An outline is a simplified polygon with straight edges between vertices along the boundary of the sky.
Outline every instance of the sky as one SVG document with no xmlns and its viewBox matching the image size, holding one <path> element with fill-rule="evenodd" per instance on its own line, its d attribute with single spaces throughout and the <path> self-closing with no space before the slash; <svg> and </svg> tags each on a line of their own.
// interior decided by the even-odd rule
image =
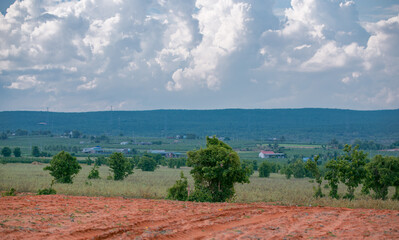
<svg viewBox="0 0 399 240">
<path fill-rule="evenodd" d="M 256 108 L 335 108 L 362 110 L 399 109 L 399 1 L 395 0 L 165 0 L 27 0 L 18 1 L 0 0 L 0 111 L 27 110 L 42 111 L 77 112 L 118 110 Z"/>
</svg>

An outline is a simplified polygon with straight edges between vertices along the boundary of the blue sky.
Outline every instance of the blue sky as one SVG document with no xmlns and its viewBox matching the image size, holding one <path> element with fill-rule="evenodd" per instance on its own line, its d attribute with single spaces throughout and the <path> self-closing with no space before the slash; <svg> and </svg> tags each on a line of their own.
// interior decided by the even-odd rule
<svg viewBox="0 0 399 240">
<path fill-rule="evenodd" d="M 110 110 L 111 106 L 116 110 L 174 109 L 266 108 L 296 108 L 313 107 L 367 110 L 399 108 L 399 23 L 399 2 L 392 0 L 262 0 L 83 0 L 26 0 L 17 2 L 1 0 L 0 8 L 0 111 L 13 110 L 46 110 L 47 106 L 52 111 L 95 111 Z"/>
</svg>

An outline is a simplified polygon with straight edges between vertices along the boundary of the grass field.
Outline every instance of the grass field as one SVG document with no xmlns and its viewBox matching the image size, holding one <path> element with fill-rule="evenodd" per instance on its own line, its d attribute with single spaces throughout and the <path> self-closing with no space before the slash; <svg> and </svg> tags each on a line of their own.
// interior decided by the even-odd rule
<svg viewBox="0 0 399 240">
<path fill-rule="evenodd" d="M 232 201 L 239 202 L 274 202 L 281 205 L 318 206 L 327 206 L 357 208 L 365 208 L 390 209 L 399 210 L 399 205 L 398 201 L 387 200 L 385 201 L 372 199 L 370 196 L 364 196 L 360 194 L 360 186 L 357 190 L 356 195 L 356 200 L 352 201 L 344 200 L 337 200 L 326 197 L 321 199 L 315 199 L 313 196 L 313 183 L 309 183 L 309 179 L 291 179 L 287 180 L 283 175 L 277 174 L 271 174 L 271 178 L 259 178 L 256 171 L 250 179 L 251 183 L 242 185 L 237 183 L 236 188 L 236 198 Z M 145 172 L 135 169 L 134 174 L 130 175 L 123 181 L 105 180 L 109 174 L 109 170 L 107 166 L 101 166 L 99 170 L 102 179 L 96 180 L 88 180 L 87 177 L 91 167 L 82 163 L 82 169 L 79 174 L 75 177 L 73 184 L 55 184 L 54 187 L 59 194 L 90 196 L 122 196 L 132 198 L 145 198 L 162 199 L 166 197 L 168 188 L 172 186 L 179 177 L 181 170 L 188 177 L 190 186 L 193 187 L 193 181 L 189 173 L 190 168 L 172 169 L 162 167 L 153 172 Z M 47 188 L 51 182 L 52 178 L 47 171 L 43 171 L 44 164 L 40 165 L 24 164 L 5 164 L 0 166 L 0 191 L 9 190 L 12 186 L 19 192 L 35 192 L 40 188 Z M 339 186 L 341 195 L 345 190 L 344 186 Z M 390 189 L 389 196 L 393 195 L 393 189 Z M 324 193 L 328 193 L 328 189 L 323 189 Z"/>
</svg>

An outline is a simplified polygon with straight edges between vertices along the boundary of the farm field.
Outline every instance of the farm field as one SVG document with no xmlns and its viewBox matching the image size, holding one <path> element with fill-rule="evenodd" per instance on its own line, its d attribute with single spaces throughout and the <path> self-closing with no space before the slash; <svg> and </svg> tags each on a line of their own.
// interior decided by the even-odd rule
<svg viewBox="0 0 399 240">
<path fill-rule="evenodd" d="M 54 195 L 40 196 L 23 195 L 12 197 L 1 197 L 0 202 L 0 238 L 6 239 L 155 239 L 307 239 L 399 239 L 399 211 L 387 210 L 357 209 L 322 207 L 277 206 L 266 203 L 202 203 L 159 200 L 137 199 L 128 199 L 120 197 L 93 197 Z"/>
</svg>

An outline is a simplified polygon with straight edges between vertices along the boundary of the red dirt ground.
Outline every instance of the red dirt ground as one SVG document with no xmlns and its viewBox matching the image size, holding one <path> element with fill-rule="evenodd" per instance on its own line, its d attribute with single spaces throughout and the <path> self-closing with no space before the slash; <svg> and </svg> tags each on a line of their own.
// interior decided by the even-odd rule
<svg viewBox="0 0 399 240">
<path fill-rule="evenodd" d="M 49 196 L 31 196 L 4 197 L 0 198 L 0 239 L 175 239 L 399 239 L 399 211 L 363 209 L 354 209 L 323 207 L 299 207 L 277 206 L 265 203 L 240 204 L 236 203 L 200 203 L 158 200 L 134 199 L 99 197 L 90 197 L 55 195 Z"/>
</svg>

